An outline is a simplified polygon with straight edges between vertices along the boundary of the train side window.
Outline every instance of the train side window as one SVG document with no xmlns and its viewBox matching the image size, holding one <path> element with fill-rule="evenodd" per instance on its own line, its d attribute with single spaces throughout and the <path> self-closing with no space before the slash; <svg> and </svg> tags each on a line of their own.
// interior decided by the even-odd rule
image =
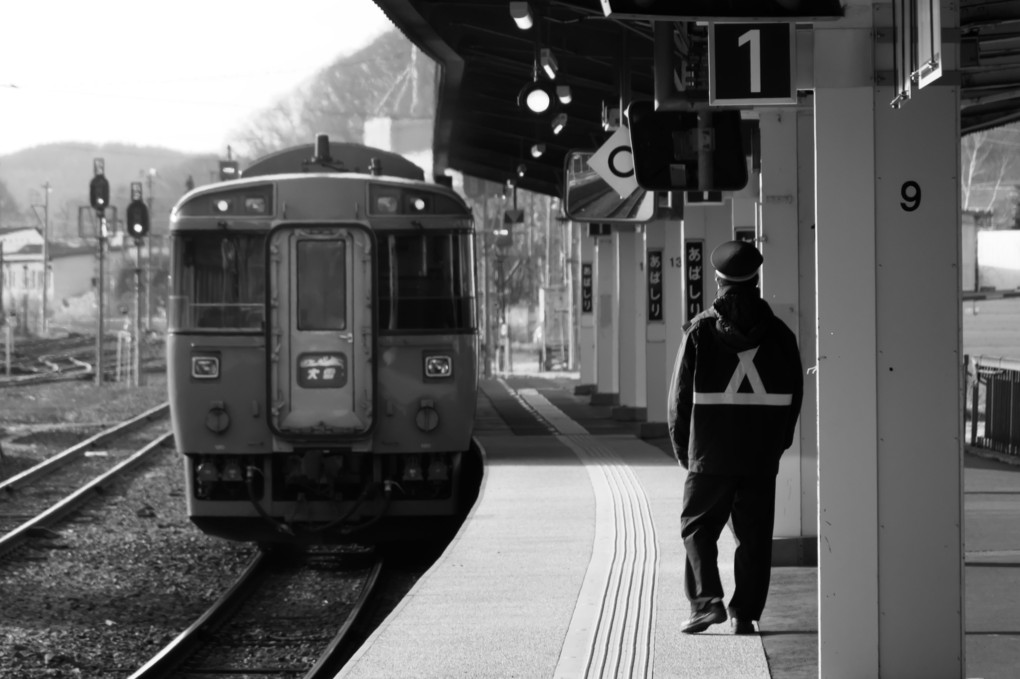
<svg viewBox="0 0 1020 679">
<path fill-rule="evenodd" d="M 344 241 L 302 240 L 297 242 L 297 317 L 298 329 L 304 331 L 345 330 L 347 325 L 346 320 L 346 247 Z"/>
</svg>

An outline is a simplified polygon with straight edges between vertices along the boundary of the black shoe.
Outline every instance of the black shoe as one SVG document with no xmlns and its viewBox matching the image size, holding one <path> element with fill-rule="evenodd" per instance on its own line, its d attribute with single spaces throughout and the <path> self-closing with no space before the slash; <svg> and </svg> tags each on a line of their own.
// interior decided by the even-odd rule
<svg viewBox="0 0 1020 679">
<path fill-rule="evenodd" d="M 755 634 L 756 632 L 753 622 L 748 619 L 734 617 L 730 619 L 732 633 L 738 635 Z"/>
<path fill-rule="evenodd" d="M 699 612 L 694 612 L 681 628 L 681 632 L 685 634 L 694 634 L 702 632 L 710 626 L 725 621 L 727 617 L 726 612 L 722 604 L 718 602 L 711 605 Z"/>
</svg>

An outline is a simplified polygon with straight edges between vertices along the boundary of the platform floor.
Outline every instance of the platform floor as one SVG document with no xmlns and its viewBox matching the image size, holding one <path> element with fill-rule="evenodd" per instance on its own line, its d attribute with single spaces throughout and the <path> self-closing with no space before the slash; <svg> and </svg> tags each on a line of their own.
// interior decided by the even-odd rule
<svg viewBox="0 0 1020 679">
<path fill-rule="evenodd" d="M 816 568 L 774 568 L 769 600 L 757 635 L 735 637 L 724 623 L 697 635 L 681 635 L 678 630 L 689 612 L 682 588 L 684 554 L 678 528 L 684 473 L 672 458 L 666 440 L 639 440 L 632 435 L 634 424 L 613 421 L 609 407 L 596 407 L 573 393 L 574 380 L 553 374 L 505 376 L 483 382 L 475 431 L 486 452 L 486 472 L 479 500 L 452 544 L 338 676 L 350 679 L 389 677 L 652 677 L 805 679 L 818 676 Z M 1020 677 L 1020 468 L 967 455 L 967 677 L 995 678 Z M 726 591 L 732 592 L 733 537 L 725 530 L 720 545 L 720 568 Z"/>
</svg>

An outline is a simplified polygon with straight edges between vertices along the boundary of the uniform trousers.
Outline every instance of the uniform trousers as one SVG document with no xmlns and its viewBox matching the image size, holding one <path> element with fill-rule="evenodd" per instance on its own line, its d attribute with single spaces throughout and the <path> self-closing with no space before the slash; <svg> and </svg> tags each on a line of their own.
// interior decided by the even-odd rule
<svg viewBox="0 0 1020 679">
<path fill-rule="evenodd" d="M 732 518 L 732 528 L 736 544 L 734 559 L 735 590 L 728 607 L 730 617 L 751 620 L 760 620 L 769 589 L 775 507 L 776 475 L 767 473 L 762 475 L 719 475 L 689 472 L 686 479 L 681 520 L 681 533 L 686 550 L 685 589 L 692 611 L 699 612 L 724 595 L 719 573 L 717 541 L 728 520 Z"/>
</svg>

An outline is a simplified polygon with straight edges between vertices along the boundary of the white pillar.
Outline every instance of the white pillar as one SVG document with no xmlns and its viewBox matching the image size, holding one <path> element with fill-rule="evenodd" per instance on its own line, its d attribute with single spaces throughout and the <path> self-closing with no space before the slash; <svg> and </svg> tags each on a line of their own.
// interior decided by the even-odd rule
<svg viewBox="0 0 1020 679">
<path fill-rule="evenodd" d="M 801 224 L 801 171 L 804 164 L 813 177 L 813 146 L 809 138 L 804 149 L 801 128 L 801 116 L 796 108 L 763 109 L 759 114 L 761 151 L 759 248 L 764 257 L 761 279 L 762 296 L 770 305 L 776 315 L 797 335 L 804 365 L 813 365 L 814 342 L 806 343 L 800 335 L 801 325 L 801 233 L 810 229 L 811 221 Z M 796 538 L 817 534 L 813 527 L 806 532 L 803 511 L 803 494 L 808 491 L 814 497 L 814 468 L 809 479 L 802 479 L 801 426 L 790 449 L 783 455 L 777 480 L 776 507 L 774 534 L 777 538 Z M 798 549 L 791 553 L 781 550 L 783 562 L 799 557 L 802 550 Z M 813 419 L 814 403 L 802 409 L 802 418 L 807 412 Z M 810 506 L 808 515 L 814 525 L 815 507 Z"/>
<path fill-rule="evenodd" d="M 808 372 L 817 362 L 815 243 L 815 183 L 814 142 L 815 128 L 813 111 L 799 110 L 798 115 L 798 135 L 797 150 L 799 250 L 798 256 L 799 284 L 799 327 L 796 331 L 800 342 L 802 365 L 805 370 L 804 397 L 799 424 L 801 495 L 801 536 L 812 536 L 817 543 L 818 529 L 818 493 L 817 474 L 818 464 L 817 413 L 817 391 L 813 372 Z"/>
<path fill-rule="evenodd" d="M 732 210 L 728 198 L 723 204 L 715 205 L 702 204 L 685 206 L 683 229 L 683 237 L 685 241 L 700 240 L 704 243 L 702 274 L 704 278 L 704 291 L 703 308 L 708 308 L 717 296 L 718 290 L 710 260 L 711 252 L 722 243 L 732 239 Z M 684 323 L 692 320 L 685 312 Z"/>
<path fill-rule="evenodd" d="M 687 319 L 685 297 L 684 270 L 684 259 L 685 255 L 684 240 L 687 225 L 682 221 L 677 222 L 667 222 L 665 231 L 664 292 L 666 296 L 666 307 L 664 312 L 666 320 L 666 345 L 665 349 L 666 363 L 665 372 L 671 373 L 674 361 L 683 337 L 683 327 Z M 663 400 L 668 397 L 668 386 L 661 391 Z"/>
<path fill-rule="evenodd" d="M 613 236 L 598 236 L 595 245 L 595 307 L 596 327 L 595 331 L 596 377 L 596 389 L 592 397 L 592 405 L 616 405 L 618 398 L 618 334 L 616 326 L 618 315 L 619 299 L 616 284 L 616 259 Z"/>
<path fill-rule="evenodd" d="M 682 270 L 671 266 L 671 251 L 667 246 L 667 229 L 673 228 L 679 236 L 679 223 L 669 224 L 662 219 L 646 223 L 644 240 L 645 290 L 646 323 L 642 331 L 645 347 L 645 361 L 642 368 L 645 378 L 646 421 L 638 425 L 637 435 L 646 438 L 664 437 L 668 434 L 666 429 L 668 378 L 672 368 L 672 355 L 667 354 L 667 332 L 670 321 L 678 325 L 682 306 L 682 288 L 679 280 L 670 286 L 670 272 Z"/>
<path fill-rule="evenodd" d="M 892 72 L 892 42 L 873 42 L 875 33 L 891 34 L 891 5 L 850 1 L 843 21 L 815 24 L 815 117 L 816 121 L 819 489 L 819 675 L 831 679 L 847 677 L 964 677 L 963 642 L 959 247 L 959 91 L 945 76 L 893 111 L 889 105 L 894 95 L 888 80 L 873 84 L 877 73 Z M 944 29 L 958 26 L 957 3 L 942 2 Z M 943 68 L 951 74 L 958 66 L 954 47 L 944 44 Z"/>
<path fill-rule="evenodd" d="M 619 302 L 619 313 L 616 328 L 618 335 L 619 406 L 612 411 L 614 419 L 627 421 L 644 419 L 643 371 L 637 367 L 644 365 L 644 338 L 645 312 L 642 294 L 644 290 L 644 267 L 640 264 L 643 253 L 643 234 L 634 229 L 621 229 L 615 229 L 613 235 L 617 258 L 617 291 Z"/>
<path fill-rule="evenodd" d="M 582 233 L 580 237 L 580 283 L 577 293 L 579 382 L 577 393 L 590 393 L 594 390 L 596 382 L 595 337 L 595 294 L 594 279 L 595 257 L 595 239 L 587 235 L 587 225 L 581 225 Z"/>
</svg>

